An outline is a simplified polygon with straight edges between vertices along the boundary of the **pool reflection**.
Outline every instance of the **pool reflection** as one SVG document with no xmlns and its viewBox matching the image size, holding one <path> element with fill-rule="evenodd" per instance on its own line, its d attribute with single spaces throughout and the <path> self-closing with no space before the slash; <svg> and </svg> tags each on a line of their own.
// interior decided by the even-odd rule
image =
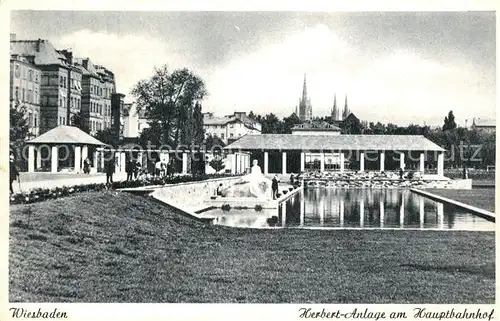
<svg viewBox="0 0 500 321">
<path fill-rule="evenodd" d="M 336 189 L 317 188 L 307 189 L 298 193 L 280 205 L 279 209 L 266 209 L 258 212 L 253 209 L 245 210 L 232 210 L 225 212 L 219 209 L 206 212 L 205 214 L 218 217 L 215 224 L 243 227 L 320 227 L 371 228 L 395 228 L 430 229 L 479 230 L 494 231 L 495 227 L 494 223 L 455 207 L 442 204 L 413 193 L 409 190 L 387 189 Z"/>
</svg>

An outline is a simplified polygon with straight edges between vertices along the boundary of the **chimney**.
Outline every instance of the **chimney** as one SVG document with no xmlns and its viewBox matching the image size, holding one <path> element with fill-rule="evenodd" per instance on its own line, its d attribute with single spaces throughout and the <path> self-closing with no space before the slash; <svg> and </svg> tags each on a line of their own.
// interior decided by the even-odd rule
<svg viewBox="0 0 500 321">
<path fill-rule="evenodd" d="M 14 33 L 10 33 L 10 41 L 16 41 L 16 34 Z"/>
<path fill-rule="evenodd" d="M 36 42 L 36 51 L 39 52 L 40 52 L 40 47 L 42 40 L 40 39 L 39 38 Z"/>
</svg>

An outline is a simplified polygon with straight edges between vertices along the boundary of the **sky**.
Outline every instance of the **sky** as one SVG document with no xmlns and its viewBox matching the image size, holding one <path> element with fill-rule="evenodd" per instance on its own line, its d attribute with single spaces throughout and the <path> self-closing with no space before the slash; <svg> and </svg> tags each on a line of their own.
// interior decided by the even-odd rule
<svg viewBox="0 0 500 321">
<path fill-rule="evenodd" d="M 384 123 L 442 125 L 444 117 L 452 109 L 459 125 L 464 125 L 466 119 L 479 118 L 495 118 L 496 88 L 495 14 L 491 12 L 185 12 L 35 11 L 12 11 L 11 16 L 11 32 L 16 34 L 17 39 L 48 39 L 59 49 L 71 49 L 77 57 L 90 57 L 93 62 L 105 66 L 114 72 L 118 91 L 127 95 L 126 101 L 134 101 L 129 91 L 137 81 L 150 77 L 154 67 L 166 64 L 171 70 L 187 67 L 203 79 L 209 94 L 203 102 L 203 111 L 223 115 L 238 111 L 252 111 L 262 114 L 273 112 L 281 118 L 294 112 L 301 94 L 305 73 L 314 116 L 324 116 L 330 114 L 335 94 L 339 108 L 343 108 L 346 95 L 349 108 L 362 120 Z"/>
</svg>

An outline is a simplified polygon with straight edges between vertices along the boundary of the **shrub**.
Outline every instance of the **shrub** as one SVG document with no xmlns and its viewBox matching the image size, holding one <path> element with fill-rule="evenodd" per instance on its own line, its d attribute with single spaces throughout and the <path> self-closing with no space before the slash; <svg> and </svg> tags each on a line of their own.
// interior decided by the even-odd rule
<svg viewBox="0 0 500 321">
<path fill-rule="evenodd" d="M 230 211 L 231 207 L 229 204 L 223 204 L 221 207 L 222 210 L 225 211 Z"/>
<path fill-rule="evenodd" d="M 254 208 L 256 212 L 257 210 L 258 212 L 262 211 L 263 208 L 262 205 L 258 204 L 257 205 L 256 204 Z"/>
</svg>

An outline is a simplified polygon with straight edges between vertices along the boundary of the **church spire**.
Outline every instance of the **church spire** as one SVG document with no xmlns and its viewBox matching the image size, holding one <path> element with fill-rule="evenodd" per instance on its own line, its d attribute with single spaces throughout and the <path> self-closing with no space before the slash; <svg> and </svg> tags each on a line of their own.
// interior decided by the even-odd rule
<svg viewBox="0 0 500 321">
<path fill-rule="evenodd" d="M 333 121 L 339 120 L 338 118 L 339 114 L 336 101 L 336 92 L 334 95 L 334 100 L 333 107 L 331 113 L 331 117 Z"/>
<path fill-rule="evenodd" d="M 342 117 L 343 120 L 347 118 L 351 112 L 350 111 L 348 107 L 347 96 L 346 94 L 345 99 L 345 103 L 343 112 Z"/>
<path fill-rule="evenodd" d="M 303 101 L 307 101 L 307 89 L 306 78 L 306 74 L 304 74 L 304 78 L 303 89 L 302 99 Z"/>
</svg>

